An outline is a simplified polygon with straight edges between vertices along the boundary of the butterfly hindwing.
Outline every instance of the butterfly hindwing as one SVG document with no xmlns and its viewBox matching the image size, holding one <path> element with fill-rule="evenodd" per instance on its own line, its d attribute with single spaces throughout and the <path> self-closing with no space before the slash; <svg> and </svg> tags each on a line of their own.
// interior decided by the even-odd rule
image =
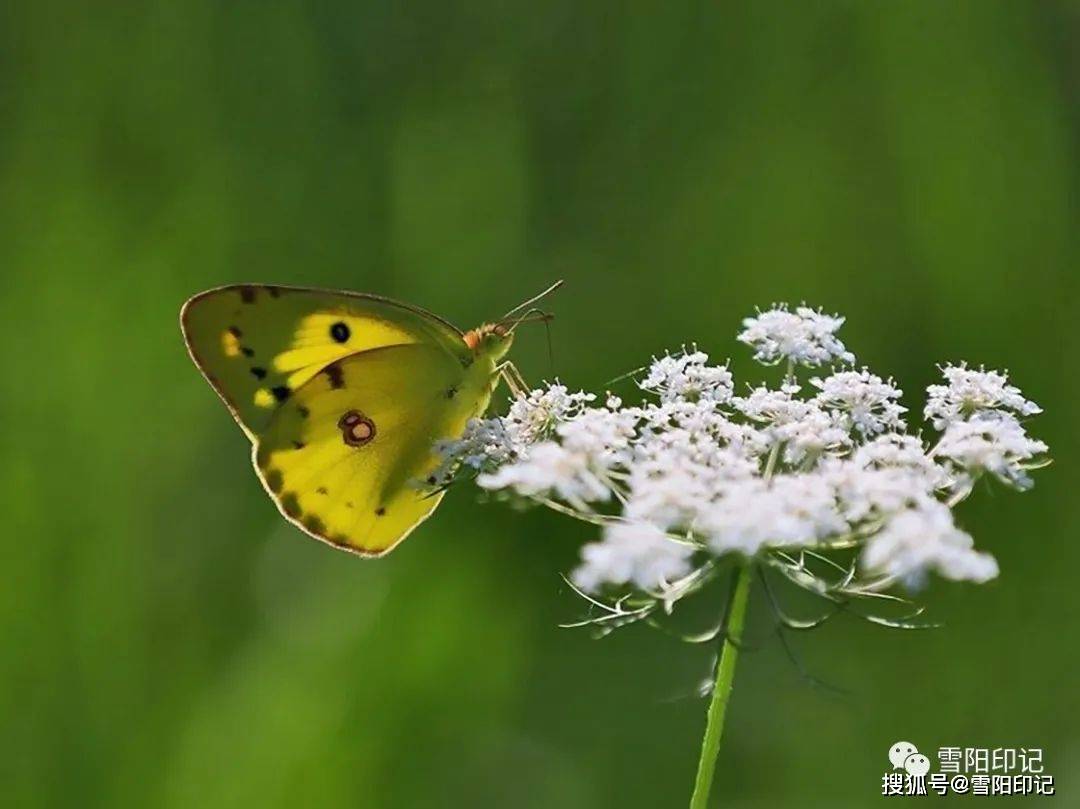
<svg viewBox="0 0 1080 809">
<path fill-rule="evenodd" d="M 486 409 L 487 397 L 454 397 L 465 375 L 462 365 L 440 348 L 429 344 L 409 344 L 368 350 L 328 364 L 279 406 L 255 444 L 254 457 L 259 475 L 284 515 L 310 534 L 345 549 L 376 556 L 389 550 L 435 509 L 442 495 L 427 494 L 420 485 L 436 463 L 431 446 L 439 439 L 459 436 L 469 418 Z"/>
<path fill-rule="evenodd" d="M 375 296 L 278 286 L 238 285 L 210 290 L 194 297 L 182 308 L 181 323 L 191 356 L 230 409 L 248 436 L 254 439 L 273 419 L 276 410 L 329 363 L 360 352 L 391 345 L 426 344 L 464 363 L 469 354 L 458 330 L 427 312 Z"/>
</svg>

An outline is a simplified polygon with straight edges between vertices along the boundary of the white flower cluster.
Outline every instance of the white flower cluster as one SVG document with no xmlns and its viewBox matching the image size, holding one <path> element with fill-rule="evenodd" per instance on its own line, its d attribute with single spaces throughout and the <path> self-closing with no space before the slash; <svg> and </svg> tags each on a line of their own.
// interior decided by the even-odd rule
<svg viewBox="0 0 1080 809">
<path fill-rule="evenodd" d="M 465 468 L 475 473 L 491 472 L 510 461 L 519 459 L 525 447 L 530 447 L 553 435 L 559 425 L 575 420 L 595 397 L 583 392 L 572 393 L 563 385 L 556 383 L 530 392 L 527 396 L 513 400 L 507 415 L 499 418 L 470 420 L 461 439 L 437 442 L 434 448 L 443 461 L 423 485 L 443 487 Z"/>
<path fill-rule="evenodd" d="M 744 329 L 736 338 L 755 349 L 755 359 L 769 365 L 785 361 L 810 367 L 836 362 L 854 363 L 854 356 L 835 335 L 844 322 L 844 318 L 835 315 L 831 316 L 805 306 L 798 306 L 793 313 L 785 303 L 743 320 Z"/>
<path fill-rule="evenodd" d="M 733 391 L 733 376 L 725 366 L 707 366 L 707 354 L 695 350 L 677 355 L 667 355 L 653 361 L 646 376 L 638 383 L 642 389 L 656 394 L 662 402 L 695 401 L 702 398 L 722 402 L 731 398 Z"/>
<path fill-rule="evenodd" d="M 617 587 L 667 601 L 717 557 L 735 553 L 744 557 L 791 559 L 792 552 L 858 548 L 856 586 L 879 589 L 897 581 L 916 583 L 932 571 L 950 579 L 983 582 L 997 575 L 997 563 L 954 524 L 952 509 L 984 473 L 1020 490 L 1030 485 L 1029 472 L 1048 448 L 1027 436 L 1020 419 L 1040 412 L 1001 373 L 958 366 L 943 367 L 946 384 L 930 386 L 924 415 L 942 435 L 932 449 L 908 429 L 896 384 L 865 370 L 839 370 L 798 383 L 794 368 L 855 360 L 834 334 L 844 320 L 804 307 L 780 306 L 747 319 L 739 339 L 755 348 L 755 357 L 765 364 L 787 363 L 788 372 L 779 386 L 757 386 L 737 397 L 731 371 L 695 349 L 655 359 L 637 382 L 645 401 L 629 407 L 612 395 L 599 407 L 594 396 L 553 383 L 514 401 L 507 416 L 474 421 L 460 440 L 440 446 L 444 461 L 434 479 L 441 483 L 463 473 L 476 473 L 479 486 L 524 497 L 602 526 L 602 539 L 586 546 L 572 578 L 578 587 L 591 593 Z"/>
<path fill-rule="evenodd" d="M 1027 489 L 1033 484 L 1027 470 L 1039 466 L 1038 459 L 1049 450 L 1045 443 L 1028 437 L 1020 419 L 1043 412 L 1039 406 L 1025 398 L 1019 389 L 1009 384 L 1006 374 L 981 368 L 976 371 L 962 364 L 945 366 L 942 371 L 948 385 L 929 385 L 924 415 L 943 434 L 933 454 L 955 470 L 955 474 L 970 484 L 979 474 L 988 473 L 1019 489 Z"/>
<path fill-rule="evenodd" d="M 951 424 L 978 415 L 1012 415 L 1017 418 L 1035 415 L 1042 412 L 1041 408 L 1024 397 L 1019 389 L 1010 385 L 1006 374 L 993 371 L 969 369 L 964 362 L 959 365 L 946 365 L 941 369 L 947 385 L 932 385 L 927 388 L 927 403 L 924 410 L 924 417 L 933 423 L 934 429 L 943 430 Z"/>
<path fill-rule="evenodd" d="M 871 436 L 887 431 L 904 430 L 905 426 L 902 415 L 907 409 L 895 402 L 903 393 L 893 385 L 892 380 L 884 381 L 864 368 L 860 371 L 838 372 L 824 379 L 814 377 L 810 383 L 819 389 L 816 400 L 823 408 L 841 413 L 846 431 L 854 431 L 863 436 Z"/>
</svg>

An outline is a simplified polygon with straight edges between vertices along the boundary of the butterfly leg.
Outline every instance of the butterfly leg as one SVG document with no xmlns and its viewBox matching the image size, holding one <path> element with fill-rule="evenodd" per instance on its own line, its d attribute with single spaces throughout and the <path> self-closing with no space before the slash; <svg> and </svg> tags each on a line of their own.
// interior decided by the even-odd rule
<svg viewBox="0 0 1080 809">
<path fill-rule="evenodd" d="M 530 388 L 517 368 L 512 361 L 505 361 L 496 367 L 496 371 L 507 384 L 515 398 L 525 398 Z"/>
</svg>

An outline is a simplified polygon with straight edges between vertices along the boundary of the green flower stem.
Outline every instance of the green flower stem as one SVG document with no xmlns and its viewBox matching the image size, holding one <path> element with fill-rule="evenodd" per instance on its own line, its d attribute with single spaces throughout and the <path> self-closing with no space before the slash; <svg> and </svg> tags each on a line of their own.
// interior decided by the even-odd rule
<svg viewBox="0 0 1080 809">
<path fill-rule="evenodd" d="M 752 563 L 747 559 L 735 572 L 725 615 L 723 641 L 712 695 L 707 714 L 707 720 L 693 794 L 690 803 L 690 809 L 706 809 L 712 785 L 726 711 L 732 688 L 734 673 L 742 637 L 750 587 Z"/>
<path fill-rule="evenodd" d="M 691 798 L 690 809 L 706 809 L 712 785 L 726 711 L 732 688 L 735 668 L 743 633 L 752 573 L 752 560 L 746 559 L 734 571 L 723 623 L 723 642 L 707 718 L 693 794 Z M 767 482 L 773 478 L 779 458 L 781 446 L 778 442 L 772 447 L 762 478 Z M 788 377 L 793 379 L 793 363 L 788 362 Z"/>
</svg>

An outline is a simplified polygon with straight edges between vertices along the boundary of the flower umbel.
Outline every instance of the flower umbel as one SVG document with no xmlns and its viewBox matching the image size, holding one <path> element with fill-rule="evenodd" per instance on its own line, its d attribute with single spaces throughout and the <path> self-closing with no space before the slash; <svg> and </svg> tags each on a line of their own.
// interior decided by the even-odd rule
<svg viewBox="0 0 1080 809">
<path fill-rule="evenodd" d="M 1012 414 L 1017 417 L 1031 416 L 1042 412 L 1039 406 L 1023 397 L 1019 389 L 1008 384 L 1007 373 L 988 371 L 981 367 L 977 370 L 968 368 L 965 362 L 958 365 L 946 365 L 941 368 L 947 384 L 943 385 L 932 385 L 927 388 L 928 399 L 924 411 L 924 417 L 933 423 L 935 429 L 942 430 L 952 423 L 991 412 Z"/>
<path fill-rule="evenodd" d="M 743 321 L 744 329 L 736 338 L 755 349 L 754 358 L 769 366 L 786 360 L 799 365 L 814 367 L 836 361 L 850 363 L 854 362 L 854 356 L 835 335 L 844 322 L 844 318 L 800 305 L 790 312 L 787 304 L 779 304 Z"/>
<path fill-rule="evenodd" d="M 885 626 L 917 629 L 921 608 L 889 589 L 920 587 L 932 573 L 951 580 L 983 583 L 998 576 L 998 563 L 956 524 L 953 511 L 983 477 L 1020 491 L 1031 487 L 1030 471 L 1045 464 L 1046 443 L 1028 436 L 1022 420 L 1041 411 L 999 372 L 960 364 L 943 366 L 944 384 L 929 385 L 923 415 L 940 437 L 929 442 L 908 428 L 898 386 L 867 368 L 834 368 L 800 381 L 799 368 L 854 363 L 854 356 L 836 336 L 845 319 L 806 307 L 781 304 L 744 320 L 738 337 L 764 366 L 785 364 L 782 381 L 750 387 L 736 396 L 732 372 L 695 348 L 655 358 L 636 381 L 643 400 L 629 406 L 609 393 L 601 407 L 594 395 L 550 383 L 514 400 L 506 416 L 471 421 L 461 439 L 437 446 L 442 462 L 427 484 L 443 487 L 455 478 L 473 476 L 482 488 L 541 505 L 599 527 L 600 539 L 585 545 L 568 582 L 589 604 L 590 616 L 577 623 L 604 633 L 635 621 L 657 622 L 727 567 L 734 569 L 721 624 L 704 639 L 720 638 L 720 653 L 690 809 L 704 809 L 708 801 L 723 722 L 741 642 L 752 572 L 759 573 L 780 630 L 813 628 L 841 611 Z M 827 612 L 811 621 L 794 621 L 778 604 L 769 578 L 809 591 L 827 604 Z M 884 605 L 905 609 L 901 616 L 874 613 Z"/>
<path fill-rule="evenodd" d="M 867 368 L 834 370 L 799 383 L 794 368 L 855 360 L 836 334 L 845 319 L 803 306 L 792 309 L 782 304 L 746 319 L 739 337 L 764 365 L 787 361 L 789 372 L 776 386 L 758 385 L 737 396 L 731 371 L 695 348 L 655 358 L 637 380 L 643 401 L 629 406 L 610 394 L 600 407 L 594 395 L 553 382 L 514 400 L 506 416 L 472 421 L 462 439 L 439 446 L 444 462 L 433 478 L 440 485 L 456 475 L 475 474 L 480 486 L 545 505 L 603 527 L 599 541 L 586 546 L 572 580 L 585 592 L 622 594 L 672 605 L 672 585 L 691 576 L 700 582 L 724 556 L 753 559 L 820 594 L 845 599 L 900 583 L 919 584 L 931 571 L 951 579 L 981 582 L 997 575 L 997 564 L 955 525 L 952 508 L 971 492 L 973 482 L 983 474 L 1021 491 L 1031 486 L 1030 472 L 1048 451 L 1045 443 L 1029 437 L 1019 419 L 1041 412 L 1002 373 L 953 364 L 942 367 L 945 384 L 930 385 L 923 415 L 942 435 L 932 448 L 908 428 L 898 386 Z M 840 564 L 846 575 L 834 581 L 793 562 L 811 552 L 818 556 L 838 550 L 857 553 Z"/>
<path fill-rule="evenodd" d="M 887 431 L 905 430 L 905 426 L 902 414 L 907 410 L 896 402 L 903 393 L 892 384 L 892 380 L 884 381 L 864 368 L 860 371 L 842 371 L 825 378 L 812 377 L 811 384 L 820 391 L 815 398 L 820 406 L 835 413 L 848 431 L 864 436 L 871 436 Z"/>
</svg>

